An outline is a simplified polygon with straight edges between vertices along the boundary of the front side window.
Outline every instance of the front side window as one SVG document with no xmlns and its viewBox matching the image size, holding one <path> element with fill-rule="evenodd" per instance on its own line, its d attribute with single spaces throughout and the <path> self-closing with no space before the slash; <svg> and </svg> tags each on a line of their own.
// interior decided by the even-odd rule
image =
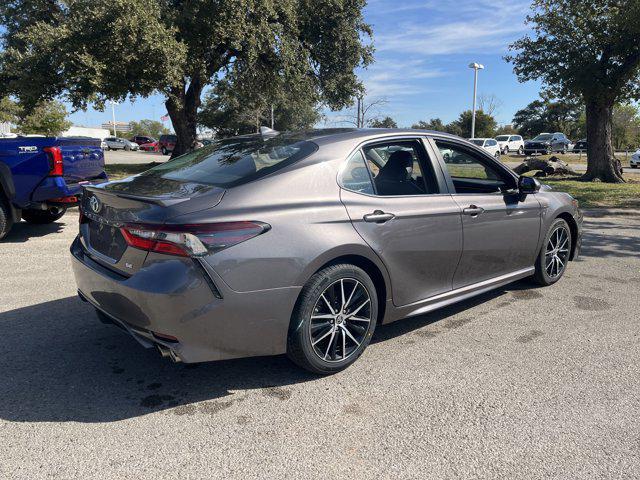
<svg viewBox="0 0 640 480">
<path fill-rule="evenodd" d="M 433 171 L 430 167 L 427 172 L 423 172 L 422 164 L 431 166 L 420 143 L 416 141 L 405 141 L 383 142 L 366 146 L 362 149 L 373 180 L 376 195 L 388 196 L 421 195 L 439 193 L 437 182 Z"/>
<path fill-rule="evenodd" d="M 475 153 L 461 146 L 443 141 L 436 140 L 436 144 L 444 160 L 445 165 L 455 187 L 456 193 L 490 193 L 499 192 L 507 188 L 512 188 L 513 179 L 506 176 L 497 166 L 492 164 L 490 160 L 481 158 Z"/>
<path fill-rule="evenodd" d="M 509 141 L 509 136 L 503 135 L 499 136 L 497 136 L 496 139 L 498 141 Z M 513 137 L 510 139 L 513 140 Z"/>
<path fill-rule="evenodd" d="M 478 146 L 482 147 L 484 143 L 484 140 L 480 139 L 472 139 L 471 142 Z"/>
</svg>

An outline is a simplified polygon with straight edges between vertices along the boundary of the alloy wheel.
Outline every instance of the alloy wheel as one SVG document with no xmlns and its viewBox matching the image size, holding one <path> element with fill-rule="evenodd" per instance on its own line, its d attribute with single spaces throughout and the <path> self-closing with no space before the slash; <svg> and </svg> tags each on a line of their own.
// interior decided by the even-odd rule
<svg viewBox="0 0 640 480">
<path fill-rule="evenodd" d="M 569 233 L 565 227 L 561 225 L 554 230 L 549 237 L 545 252 L 545 268 L 547 275 L 551 278 L 556 278 L 563 274 L 569 255 Z"/>
<path fill-rule="evenodd" d="M 309 336 L 315 354 L 325 362 L 343 362 L 356 353 L 363 342 L 371 326 L 372 321 L 371 312 L 371 299 L 367 288 L 360 282 L 353 278 L 344 278 L 334 282 L 325 289 L 317 300 L 312 312 L 309 324 Z"/>
</svg>

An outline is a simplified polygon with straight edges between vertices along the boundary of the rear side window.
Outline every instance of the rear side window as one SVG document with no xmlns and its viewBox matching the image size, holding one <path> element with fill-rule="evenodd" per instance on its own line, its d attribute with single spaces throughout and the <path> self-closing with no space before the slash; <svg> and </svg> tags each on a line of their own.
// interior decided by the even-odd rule
<svg viewBox="0 0 640 480">
<path fill-rule="evenodd" d="M 360 193 L 374 195 L 374 190 L 372 180 L 366 165 L 364 157 L 360 149 L 352 155 L 345 165 L 341 174 L 341 184 L 345 189 Z"/>
<path fill-rule="evenodd" d="M 317 148 L 315 143 L 301 140 L 294 136 L 280 135 L 276 137 L 266 138 L 255 136 L 239 137 L 218 141 L 148 170 L 140 175 L 184 182 L 194 182 L 228 188 L 259 178 L 300 160 L 315 152 Z"/>
</svg>

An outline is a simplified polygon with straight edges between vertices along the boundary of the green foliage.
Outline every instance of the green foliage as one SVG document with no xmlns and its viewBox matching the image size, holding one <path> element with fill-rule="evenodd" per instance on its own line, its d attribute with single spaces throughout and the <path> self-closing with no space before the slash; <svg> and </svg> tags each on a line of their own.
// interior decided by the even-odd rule
<svg viewBox="0 0 640 480">
<path fill-rule="evenodd" d="M 273 103 L 258 91 L 245 91 L 244 86 L 233 85 L 229 80 L 221 80 L 206 96 L 199 114 L 199 123 L 204 126 L 213 129 L 221 136 L 228 136 L 255 133 L 260 126 L 271 126 L 271 109 L 273 105 L 274 117 L 274 128 L 279 131 L 293 131 L 309 129 L 321 118 L 318 105 L 314 101 L 314 97 L 283 89 L 271 98 Z"/>
<path fill-rule="evenodd" d="M 495 136 L 502 135 L 518 135 L 519 131 L 511 125 L 505 125 L 497 128 L 495 132 Z"/>
<path fill-rule="evenodd" d="M 6 123 L 15 124 L 18 118 L 20 110 L 16 102 L 15 102 L 8 97 L 2 97 L 0 100 L 0 123 Z"/>
<path fill-rule="evenodd" d="M 24 134 L 39 134 L 49 136 L 55 136 L 59 135 L 68 129 L 73 124 L 67 118 L 67 111 L 64 105 L 58 101 L 53 100 L 39 103 L 33 109 L 21 111 L 17 122 L 18 130 Z"/>
<path fill-rule="evenodd" d="M 383 117 L 385 118 L 374 119 L 369 122 L 369 126 L 373 128 L 398 128 L 398 126 L 394 119 L 389 116 Z"/>
<path fill-rule="evenodd" d="M 170 133 L 169 129 L 165 127 L 163 123 L 159 121 L 148 119 L 142 119 L 144 120 L 130 122 L 131 130 L 129 134 L 127 134 L 131 137 L 136 136 L 149 136 L 158 139 L 160 135 Z"/>
<path fill-rule="evenodd" d="M 497 126 L 497 122 L 492 116 L 485 113 L 481 110 L 476 111 L 475 138 L 493 137 Z M 451 124 L 448 128 L 451 132 L 464 138 L 468 138 L 471 137 L 472 116 L 472 110 L 468 110 L 461 113 L 458 119 Z"/>
<path fill-rule="evenodd" d="M 411 128 L 415 129 L 430 130 L 445 132 L 447 128 L 440 118 L 433 118 L 428 121 L 420 121 L 415 124 L 413 124 Z"/>
<path fill-rule="evenodd" d="M 195 138 L 202 91 L 209 85 L 215 86 L 223 76 L 236 85 L 245 85 L 244 91 L 260 92 L 270 104 L 280 91 L 307 92 L 314 104 L 320 102 L 334 110 L 350 105 L 362 87 L 355 73 L 356 68 L 365 66 L 372 61 L 372 47 L 365 43 L 372 33 L 362 16 L 365 0 L 116 0 L 105 2 L 90 0 L 59 1 L 53 0 L 10 0 L 0 5 L 0 18 L 6 29 L 2 34 L 4 49 L 0 54 L 0 97 L 9 94 L 17 96 L 28 106 L 62 95 L 76 108 L 83 108 L 92 102 L 102 108 L 107 99 L 120 100 L 160 92 L 166 96 L 166 106 L 178 138 L 175 153 L 181 153 Z"/>
<path fill-rule="evenodd" d="M 640 3 L 636 0 L 534 0 L 532 5 L 533 13 L 526 18 L 533 29 L 534 36 L 527 35 L 510 46 L 514 54 L 506 58 L 514 64 L 514 70 L 521 81 L 541 79 L 562 97 L 567 98 L 573 95 L 603 98 L 612 103 L 640 95 L 638 79 L 640 72 L 640 44 L 637 40 L 640 36 Z"/>
<path fill-rule="evenodd" d="M 640 113 L 637 106 L 630 104 L 616 105 L 613 110 L 612 133 L 614 148 L 618 150 L 631 149 L 640 145 Z"/>
<path fill-rule="evenodd" d="M 584 114 L 584 107 L 580 102 L 554 99 L 544 94 L 541 99 L 533 101 L 524 108 L 516 112 L 513 121 L 520 134 L 525 137 L 532 138 L 541 133 L 546 132 L 550 133 L 559 132 L 565 133 L 568 137 L 576 139 L 585 137 L 584 123 L 581 120 Z"/>
</svg>

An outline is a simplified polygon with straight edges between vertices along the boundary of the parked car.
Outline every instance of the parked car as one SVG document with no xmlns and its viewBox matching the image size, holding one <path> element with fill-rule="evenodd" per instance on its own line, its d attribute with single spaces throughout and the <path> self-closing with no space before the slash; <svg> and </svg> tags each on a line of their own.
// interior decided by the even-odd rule
<svg viewBox="0 0 640 480">
<path fill-rule="evenodd" d="M 580 249 L 582 214 L 573 197 L 541 185 L 535 178 L 517 176 L 485 150 L 452 135 L 399 129 L 361 130 L 343 129 L 262 136 L 254 135 L 224 139 L 129 178 L 87 188 L 81 202 L 80 233 L 71 246 L 72 265 L 80 297 L 95 307 L 101 320 L 122 327 L 146 347 L 154 347 L 175 361 L 195 362 L 286 353 L 297 364 L 320 375 L 336 372 L 353 363 L 368 345 L 377 325 L 425 313 L 529 276 L 543 286 L 557 282 Z M 442 157 L 445 150 L 468 158 L 464 164 L 452 164 Z"/>
<path fill-rule="evenodd" d="M 139 145 L 140 145 L 157 142 L 158 141 L 154 138 L 149 136 L 134 136 L 134 137 L 130 139 L 130 141 Z"/>
<path fill-rule="evenodd" d="M 177 141 L 177 135 L 161 135 L 158 142 L 160 150 L 163 155 L 167 155 L 172 152 L 174 148 Z"/>
<path fill-rule="evenodd" d="M 155 152 L 159 151 L 159 144 L 157 140 L 153 142 L 140 145 L 140 150 L 145 151 L 151 151 Z"/>
<path fill-rule="evenodd" d="M 531 140 L 524 141 L 524 150 L 525 155 L 540 154 L 550 154 L 556 152 L 563 153 L 561 154 L 567 153 L 569 147 L 570 141 L 563 133 L 556 132 L 558 133 L 543 133 Z"/>
<path fill-rule="evenodd" d="M 129 151 L 135 151 L 139 149 L 139 145 L 126 139 L 117 137 L 108 137 L 103 140 L 107 147 L 107 150 L 117 150 L 119 149 Z"/>
<path fill-rule="evenodd" d="M 633 168 L 637 168 L 640 164 L 640 148 L 634 153 L 633 153 L 630 159 L 630 167 Z"/>
<path fill-rule="evenodd" d="M 586 152 L 587 150 L 587 141 L 586 139 L 582 139 L 575 143 L 573 147 L 572 151 L 577 152 Z"/>
<path fill-rule="evenodd" d="M 41 224 L 52 223 L 63 216 L 67 208 L 77 204 L 82 185 L 103 182 L 108 179 L 104 169 L 104 158 L 99 139 L 83 137 L 19 137 L 0 139 L 0 238 L 4 237 L 9 231 L 14 223 L 24 219 L 27 223 Z"/>
<path fill-rule="evenodd" d="M 473 138 L 468 140 L 480 147 L 484 149 L 496 158 L 500 158 L 501 150 L 499 145 L 496 139 L 488 138 Z"/>
<path fill-rule="evenodd" d="M 524 141 L 521 135 L 500 135 L 495 138 L 500 148 L 501 152 L 506 155 L 510 152 L 516 152 L 520 155 L 524 155 Z"/>
</svg>

